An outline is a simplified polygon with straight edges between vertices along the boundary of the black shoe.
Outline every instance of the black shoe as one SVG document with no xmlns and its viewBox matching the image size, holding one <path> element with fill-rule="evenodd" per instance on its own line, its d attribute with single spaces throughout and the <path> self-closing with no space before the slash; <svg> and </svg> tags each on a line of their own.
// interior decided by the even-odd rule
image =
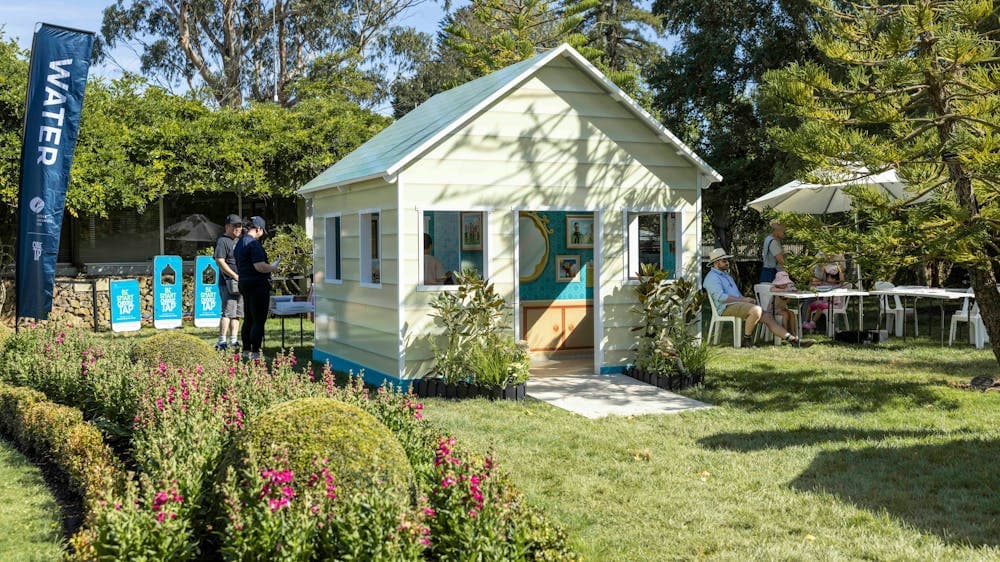
<svg viewBox="0 0 1000 562">
<path fill-rule="evenodd" d="M 751 349 L 756 347 L 753 338 L 750 336 L 744 336 L 742 340 L 742 347 Z"/>
<path fill-rule="evenodd" d="M 810 347 L 815 344 L 815 340 L 807 339 L 804 340 L 790 334 L 789 336 L 785 338 L 787 343 L 795 347 L 802 348 L 806 348 Z"/>
<path fill-rule="evenodd" d="M 216 344 L 215 349 L 218 351 L 226 351 L 228 347 L 228 346 L 225 342 L 221 342 Z"/>
</svg>

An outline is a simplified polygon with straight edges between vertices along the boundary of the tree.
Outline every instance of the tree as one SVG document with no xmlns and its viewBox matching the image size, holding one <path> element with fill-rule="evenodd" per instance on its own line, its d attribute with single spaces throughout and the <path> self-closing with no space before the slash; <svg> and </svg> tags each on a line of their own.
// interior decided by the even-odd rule
<svg viewBox="0 0 1000 562">
<path fill-rule="evenodd" d="M 704 192 L 703 203 L 718 246 L 731 250 L 737 224 L 745 232 L 758 232 L 764 229 L 758 213 L 743 208 L 749 200 L 783 182 L 797 163 L 787 161 L 787 156 L 778 151 L 766 136 L 753 94 L 766 71 L 782 67 L 791 61 L 816 59 L 817 54 L 808 39 L 810 16 L 814 12 L 810 0 L 655 0 L 652 13 L 663 18 L 665 30 L 677 38 L 677 43 L 663 61 L 647 68 L 647 79 L 654 96 L 653 105 L 667 126 L 697 151 L 723 175 L 724 180 Z"/>
<path fill-rule="evenodd" d="M 642 82 L 642 69 L 663 57 L 662 48 L 646 37 L 661 34 L 663 30 L 660 18 L 633 0 L 599 0 L 594 7 L 585 14 L 582 25 L 588 46 L 600 53 L 593 61 L 603 73 L 632 97 L 647 105 L 650 101 Z"/>
<path fill-rule="evenodd" d="M 586 0 L 561 4 L 545 0 L 475 0 L 467 8 L 467 17 L 456 16 L 444 26 L 445 44 L 456 52 L 459 64 L 470 70 L 474 77 L 482 76 L 533 56 L 540 50 L 554 48 L 565 41 L 589 58 L 598 54 L 595 50 L 586 46 L 586 37 L 580 32 L 585 12 L 593 8 L 599 0 Z"/>
<path fill-rule="evenodd" d="M 832 71 L 811 62 L 795 63 L 766 75 L 765 100 L 781 114 L 800 123 L 796 126 L 774 127 L 771 132 L 778 144 L 813 166 L 835 167 L 846 162 L 863 162 L 872 171 L 895 165 L 915 196 L 926 193 L 934 198 L 929 210 L 919 209 L 924 237 L 938 241 L 925 250 L 969 267 L 972 284 L 995 355 L 1000 362 L 1000 301 L 995 272 L 1000 254 L 1000 121 L 1000 75 L 998 71 L 997 10 L 991 0 L 917 0 L 912 2 L 842 3 L 823 0 L 812 42 L 834 67 Z M 894 214 L 911 212 L 896 205 L 883 205 Z M 872 206 L 873 200 L 857 202 L 862 206 Z"/>
<path fill-rule="evenodd" d="M 357 65 L 373 64 L 377 67 L 400 41 L 396 36 L 410 33 L 409 28 L 393 25 L 399 16 L 426 0 L 346 0 L 333 4 L 320 0 L 275 0 L 269 5 L 263 0 L 118 0 L 105 10 L 102 28 L 103 48 L 125 43 L 138 45 L 143 73 L 160 77 L 169 84 L 184 79 L 191 90 L 203 84 L 220 106 L 241 107 L 247 97 L 257 101 L 274 100 L 285 106 L 294 105 L 293 84 L 308 73 L 313 60 L 325 56 L 327 69 L 353 68 Z"/>
</svg>

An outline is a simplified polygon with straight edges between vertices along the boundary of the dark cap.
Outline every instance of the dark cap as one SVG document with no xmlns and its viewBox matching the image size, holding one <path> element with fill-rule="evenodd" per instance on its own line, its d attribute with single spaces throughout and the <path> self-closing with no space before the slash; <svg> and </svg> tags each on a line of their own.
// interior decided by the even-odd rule
<svg viewBox="0 0 1000 562">
<path fill-rule="evenodd" d="M 246 224 L 247 228 L 260 228 L 266 235 L 266 222 L 262 217 L 258 216 L 252 216 Z"/>
<path fill-rule="evenodd" d="M 235 214 L 231 214 L 226 217 L 225 224 L 228 225 L 240 225 L 244 222 L 241 217 Z"/>
</svg>

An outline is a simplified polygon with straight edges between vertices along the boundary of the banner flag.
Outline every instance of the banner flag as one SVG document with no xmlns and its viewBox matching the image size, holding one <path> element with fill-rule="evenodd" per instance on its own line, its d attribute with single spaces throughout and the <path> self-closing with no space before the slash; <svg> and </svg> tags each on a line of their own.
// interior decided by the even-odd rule
<svg viewBox="0 0 1000 562">
<path fill-rule="evenodd" d="M 43 24 L 34 36 L 31 56 L 21 159 L 18 207 L 18 239 L 16 249 L 16 316 L 47 319 L 52 306 L 54 280 L 67 187 L 77 136 L 94 39 L 94 33 Z"/>
<path fill-rule="evenodd" d="M 159 255 L 154 257 L 154 328 L 161 329 L 178 328 L 182 326 L 182 259 L 178 256 Z"/>
<path fill-rule="evenodd" d="M 117 332 L 136 331 L 141 329 L 141 307 L 139 283 L 137 279 L 126 279 L 124 280 L 111 280 L 110 287 L 111 324 L 112 331 Z"/>
<path fill-rule="evenodd" d="M 220 325 L 222 309 L 220 292 L 218 284 L 220 273 L 215 259 L 211 256 L 197 256 L 195 267 L 195 291 L 194 326 L 201 328 L 215 328 Z"/>
</svg>

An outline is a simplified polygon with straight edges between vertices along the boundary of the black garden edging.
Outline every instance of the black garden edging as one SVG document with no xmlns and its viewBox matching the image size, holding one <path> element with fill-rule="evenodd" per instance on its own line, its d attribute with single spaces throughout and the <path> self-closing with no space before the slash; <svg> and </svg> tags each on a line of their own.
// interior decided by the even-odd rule
<svg viewBox="0 0 1000 562">
<path fill-rule="evenodd" d="M 652 385 L 665 390 L 673 391 L 682 390 L 689 387 L 703 383 L 704 379 L 703 374 L 688 374 L 672 373 L 668 375 L 664 375 L 646 371 L 635 367 L 628 367 L 624 374 L 642 382 Z"/>
<path fill-rule="evenodd" d="M 486 398 L 492 400 L 502 400 L 521 401 L 525 399 L 526 387 L 525 383 L 503 387 L 490 387 L 464 381 L 449 383 L 442 379 L 432 378 L 428 379 L 415 379 L 409 388 L 420 398 L 436 397 L 451 399 Z"/>
</svg>

